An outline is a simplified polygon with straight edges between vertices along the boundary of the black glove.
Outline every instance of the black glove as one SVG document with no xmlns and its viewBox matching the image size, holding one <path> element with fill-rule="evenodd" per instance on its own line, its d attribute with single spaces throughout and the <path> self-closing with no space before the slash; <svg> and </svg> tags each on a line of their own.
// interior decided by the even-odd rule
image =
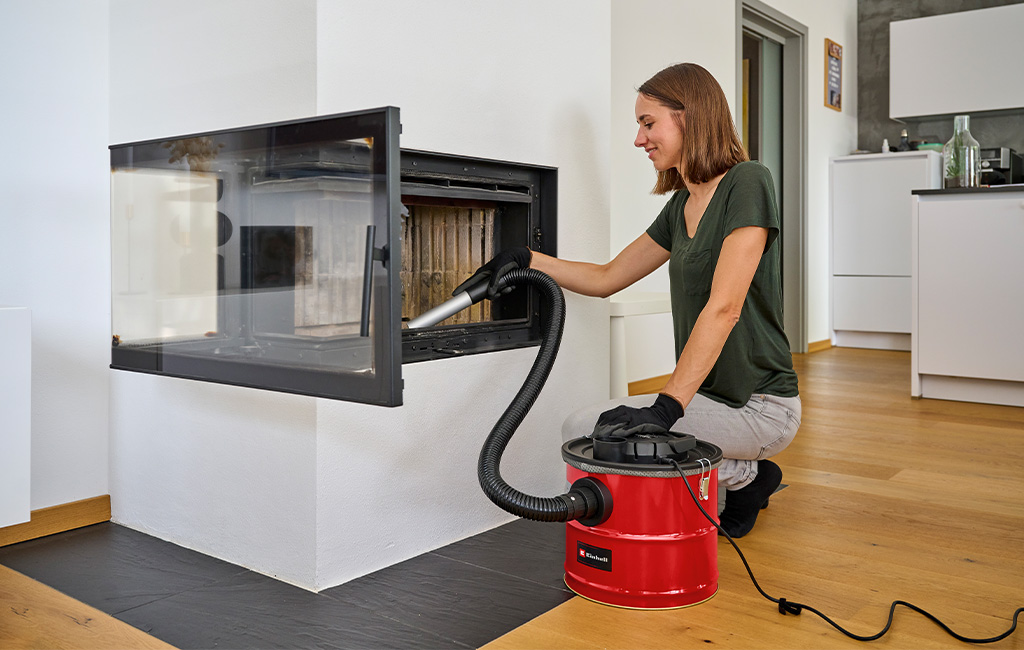
<svg viewBox="0 0 1024 650">
<path fill-rule="evenodd" d="M 598 419 L 594 435 L 607 434 L 627 435 L 634 433 L 648 433 L 666 431 L 684 415 L 684 410 L 680 403 L 669 395 L 662 393 L 657 398 L 651 407 L 635 408 L 622 405 L 601 414 Z"/>
<path fill-rule="evenodd" d="M 533 253 L 527 247 L 514 247 L 500 252 L 492 259 L 478 269 L 473 275 L 454 290 L 452 296 L 460 293 L 484 279 L 490 277 L 487 297 L 493 299 L 499 295 L 503 295 L 511 291 L 514 287 L 507 287 L 499 293 L 497 289 L 497 285 L 502 277 L 510 271 L 519 268 L 529 268 Z"/>
</svg>

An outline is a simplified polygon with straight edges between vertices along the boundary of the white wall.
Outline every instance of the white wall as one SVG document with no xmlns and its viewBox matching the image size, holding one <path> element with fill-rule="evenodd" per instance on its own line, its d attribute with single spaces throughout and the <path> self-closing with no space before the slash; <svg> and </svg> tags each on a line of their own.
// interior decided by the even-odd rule
<svg viewBox="0 0 1024 650">
<path fill-rule="evenodd" d="M 3 94 L 4 155 L 0 157 L 0 243 L 0 304 L 24 305 L 32 309 L 32 435 L 31 508 L 37 509 L 107 494 L 109 319 L 109 217 L 107 137 L 108 33 L 106 0 L 49 0 L 33 2 L 5 2 L 0 8 L 0 90 Z"/>
<path fill-rule="evenodd" d="M 292 395 L 111 370 L 111 496 L 113 521 L 306 587 L 315 582 L 316 400 Z M 141 3 L 130 0 L 113 0 L 109 17 L 111 38 L 110 120 L 111 142 L 124 142 L 310 116 L 316 113 L 316 1 L 235 0 Z"/>
<path fill-rule="evenodd" d="M 159 4 L 114 0 L 112 7 L 111 133 L 117 142 L 393 104 L 402 109 L 401 146 L 559 166 L 560 253 L 577 258 L 599 259 L 608 248 L 608 125 L 609 3 L 589 0 L 480 3 L 456 0 L 435 3 L 346 1 L 296 2 L 221 0 L 212 14 L 206 2 Z M 324 588 L 497 525 L 512 518 L 489 503 L 476 483 L 476 460 L 484 437 L 527 375 L 536 348 L 404 366 L 404 407 L 390 409 L 128 373 L 112 374 L 111 491 L 115 521 L 312 589 Z M 602 399 L 608 392 L 608 309 L 605 301 L 570 296 L 563 348 L 548 386 L 509 448 L 503 470 L 508 481 L 526 491 L 552 495 L 564 490 L 564 468 L 559 456 L 560 422 L 571 409 Z M 167 49 L 166 35 L 186 32 L 202 18 L 201 36 Z"/>
<path fill-rule="evenodd" d="M 322 114 L 393 103 L 402 109 L 402 146 L 559 167 L 559 255 L 580 259 L 599 259 L 608 248 L 608 187 L 609 3 L 579 0 L 480 3 L 472 0 L 420 3 L 395 0 L 374 3 L 321 0 L 318 6 L 318 109 Z M 395 411 L 322 400 L 318 402 L 318 469 L 322 488 L 318 516 L 321 588 L 512 519 L 487 501 L 476 481 L 476 460 L 484 438 L 525 377 L 537 351 L 529 349 L 404 366 L 405 406 Z M 514 486 L 541 496 L 564 492 L 564 467 L 559 454 L 561 421 L 572 409 L 606 397 L 608 389 L 608 303 L 567 294 L 568 312 L 562 349 L 547 386 L 506 452 L 502 475 Z M 380 455 L 382 437 L 396 445 L 384 464 L 371 461 Z M 369 25 L 388 25 L 386 44 Z M 372 480 L 382 467 L 393 478 L 385 483 Z M 371 564 L 351 559 L 375 548 Z M 352 528 L 352 521 L 374 522 L 373 527 Z"/>
<path fill-rule="evenodd" d="M 736 3 L 726 0 L 707 2 L 689 0 L 667 3 L 660 0 L 634 0 L 612 3 L 612 214 L 610 255 L 614 255 L 646 229 L 668 198 L 648 194 L 656 179 L 648 159 L 632 145 L 636 132 L 634 109 L 635 89 L 658 70 L 675 63 L 694 62 L 706 67 L 722 85 L 733 109 L 739 103 L 736 94 Z M 828 340 L 828 161 L 831 156 L 845 154 L 856 148 L 856 0 L 828 0 L 814 3 L 801 0 L 769 0 L 765 3 L 808 27 L 808 143 L 807 214 L 808 341 Z M 844 108 L 842 114 L 824 107 L 824 41 L 825 37 L 844 45 Z M 667 271 L 664 267 L 636 285 L 637 290 L 668 291 Z M 649 341 L 646 350 L 637 350 L 639 354 L 655 353 Z M 672 371 L 669 358 L 665 372 Z"/>
<path fill-rule="evenodd" d="M 137 373 L 111 371 L 111 494 L 113 521 L 307 588 L 315 583 L 316 487 L 316 407 L 314 398 Z"/>
<path fill-rule="evenodd" d="M 607 248 L 608 181 L 610 172 L 607 145 L 610 49 L 609 0 L 517 0 L 482 3 L 476 0 L 445 0 L 429 3 L 401 0 L 372 2 L 319 0 L 318 114 L 391 104 L 402 108 L 402 147 L 559 166 L 559 254 L 573 258 L 600 259 Z M 387 40 L 382 40 L 379 29 L 386 24 Z"/>
<path fill-rule="evenodd" d="M 112 144 L 291 119 L 315 114 L 316 12 L 315 0 L 237 0 L 154 2 L 111 0 L 110 119 Z"/>
<path fill-rule="evenodd" d="M 659 196 L 651 194 L 657 175 L 643 151 L 633 145 L 638 129 L 635 113 L 636 88 L 660 70 L 675 63 L 694 62 L 708 69 L 724 88 L 729 99 L 733 100 L 731 89 L 735 88 L 735 7 L 727 1 L 700 2 L 696 0 L 665 2 L 661 0 L 616 0 L 612 5 L 611 118 L 611 149 L 612 167 L 611 190 L 611 249 L 606 256 L 614 256 L 650 226 L 670 195 Z M 634 286 L 637 291 L 668 291 L 667 265 Z"/>
</svg>

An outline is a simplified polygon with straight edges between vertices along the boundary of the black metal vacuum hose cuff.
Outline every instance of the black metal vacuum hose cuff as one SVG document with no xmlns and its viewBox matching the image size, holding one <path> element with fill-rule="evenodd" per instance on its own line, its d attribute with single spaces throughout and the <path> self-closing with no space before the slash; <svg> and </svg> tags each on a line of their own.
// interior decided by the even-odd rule
<svg viewBox="0 0 1024 650">
<path fill-rule="evenodd" d="M 589 526 L 606 520 L 611 511 L 611 495 L 603 484 L 591 478 L 582 479 L 573 484 L 568 493 L 554 497 L 538 497 L 525 494 L 508 485 L 500 475 L 501 456 L 515 432 L 533 405 L 552 369 L 560 344 L 565 318 L 565 302 L 561 289 L 555 281 L 543 272 L 528 268 L 512 270 L 500 279 L 498 289 L 527 283 L 537 286 L 548 308 L 547 320 L 541 324 L 541 343 L 539 352 L 521 388 L 487 436 L 480 453 L 478 465 L 478 478 L 483 491 L 494 504 L 510 513 L 526 519 L 549 522 L 563 522 L 577 519 Z"/>
</svg>

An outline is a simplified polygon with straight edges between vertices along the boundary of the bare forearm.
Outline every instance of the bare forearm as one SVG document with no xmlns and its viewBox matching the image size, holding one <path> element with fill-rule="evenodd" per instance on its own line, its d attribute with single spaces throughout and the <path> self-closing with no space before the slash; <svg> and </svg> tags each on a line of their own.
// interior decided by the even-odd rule
<svg viewBox="0 0 1024 650">
<path fill-rule="evenodd" d="M 563 288 L 583 295 L 599 297 L 605 297 L 611 293 L 606 290 L 606 265 L 601 265 L 590 263 L 565 260 L 553 257 L 534 251 L 532 254 L 531 267 L 545 273 L 550 276 Z"/>
<path fill-rule="evenodd" d="M 685 409 L 688 405 L 717 361 L 728 337 L 738 319 L 728 310 L 705 308 L 695 323 L 694 328 L 671 376 L 663 391 L 677 400 Z"/>
<path fill-rule="evenodd" d="M 624 289 L 662 265 L 669 259 L 670 252 L 659 246 L 645 232 L 607 264 L 599 264 L 569 261 L 556 258 L 537 252 L 532 253 L 531 267 L 546 273 L 556 280 L 562 287 L 579 294 L 604 298 Z"/>
</svg>

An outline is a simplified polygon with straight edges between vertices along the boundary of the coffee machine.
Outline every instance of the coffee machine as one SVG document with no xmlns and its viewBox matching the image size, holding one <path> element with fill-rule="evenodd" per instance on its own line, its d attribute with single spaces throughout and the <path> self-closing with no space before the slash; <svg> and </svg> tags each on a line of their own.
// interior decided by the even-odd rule
<svg viewBox="0 0 1024 650">
<path fill-rule="evenodd" d="M 999 185 L 1020 183 L 1024 182 L 1024 158 L 1013 150 L 1005 147 L 980 149 L 980 185 Z"/>
</svg>

